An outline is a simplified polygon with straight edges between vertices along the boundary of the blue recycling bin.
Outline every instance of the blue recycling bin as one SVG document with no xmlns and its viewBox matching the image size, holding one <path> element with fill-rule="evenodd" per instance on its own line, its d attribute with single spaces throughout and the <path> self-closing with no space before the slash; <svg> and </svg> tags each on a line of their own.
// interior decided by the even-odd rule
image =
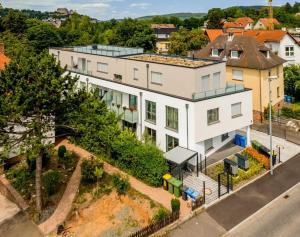
<svg viewBox="0 0 300 237">
<path fill-rule="evenodd" d="M 245 136 L 241 136 L 240 139 L 240 146 L 245 148 L 247 145 L 247 138 Z"/>
<path fill-rule="evenodd" d="M 289 96 L 285 95 L 284 96 L 284 102 L 287 102 L 287 97 Z"/>
<path fill-rule="evenodd" d="M 241 145 L 240 137 L 242 137 L 238 134 L 235 135 L 234 143 L 239 146 Z"/>
<path fill-rule="evenodd" d="M 287 96 L 287 101 L 285 102 L 289 103 L 292 103 L 292 97 L 291 96 Z"/>
</svg>

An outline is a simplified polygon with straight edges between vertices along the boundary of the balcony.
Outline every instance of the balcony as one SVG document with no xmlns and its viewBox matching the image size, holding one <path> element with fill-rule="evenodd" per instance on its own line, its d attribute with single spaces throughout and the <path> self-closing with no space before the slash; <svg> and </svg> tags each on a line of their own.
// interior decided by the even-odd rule
<svg viewBox="0 0 300 237">
<path fill-rule="evenodd" d="M 91 75 L 92 77 L 92 71 L 90 71 L 86 69 L 85 70 L 73 67 L 74 66 L 69 66 L 68 64 L 67 69 L 68 70 L 72 72 L 83 74 L 87 75 Z"/>
<path fill-rule="evenodd" d="M 237 84 L 227 83 L 226 87 L 213 90 L 204 91 L 204 92 L 195 93 L 192 95 L 193 99 L 194 100 L 198 100 L 210 98 L 221 96 L 238 92 L 241 92 L 245 90 L 244 86 L 241 84 Z"/>
<path fill-rule="evenodd" d="M 107 104 L 107 105 L 110 110 L 115 112 L 118 116 L 121 116 L 121 119 L 128 122 L 132 124 L 137 123 L 138 123 L 138 111 L 134 109 L 130 108 L 122 107 L 119 105 L 114 105 L 113 103 L 111 104 Z"/>
</svg>

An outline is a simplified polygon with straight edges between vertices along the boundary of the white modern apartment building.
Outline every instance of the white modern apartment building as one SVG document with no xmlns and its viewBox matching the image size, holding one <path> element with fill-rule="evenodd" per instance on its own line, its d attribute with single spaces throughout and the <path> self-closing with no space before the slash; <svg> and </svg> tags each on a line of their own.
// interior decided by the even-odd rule
<svg viewBox="0 0 300 237">
<path fill-rule="evenodd" d="M 51 48 L 50 52 L 59 60 L 62 66 L 66 66 L 73 75 L 79 77 L 79 86 L 87 88 L 98 88 L 102 98 L 112 110 L 121 115 L 123 126 L 132 128 L 141 140 L 146 133 L 160 149 L 165 152 L 179 145 L 197 152 L 203 156 L 208 156 L 233 139 L 236 129 L 247 128 L 249 137 L 252 120 L 252 91 L 240 85 L 228 84 L 225 79 L 226 71 L 225 62 L 219 61 L 195 60 L 188 58 L 182 58 L 158 55 L 144 54 L 142 49 L 116 47 L 99 45 L 95 46 L 64 48 Z"/>
</svg>

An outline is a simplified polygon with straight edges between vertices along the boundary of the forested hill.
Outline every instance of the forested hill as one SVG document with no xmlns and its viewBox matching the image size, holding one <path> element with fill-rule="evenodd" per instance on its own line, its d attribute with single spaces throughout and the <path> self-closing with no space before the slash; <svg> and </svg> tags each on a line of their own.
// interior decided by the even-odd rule
<svg viewBox="0 0 300 237">
<path fill-rule="evenodd" d="M 192 17 L 197 18 L 201 18 L 207 14 L 205 13 L 169 13 L 171 14 L 154 15 L 140 17 L 137 19 L 145 20 L 149 20 L 156 16 L 167 17 L 167 18 L 172 17 L 176 17 L 182 20 L 187 19 Z"/>
</svg>

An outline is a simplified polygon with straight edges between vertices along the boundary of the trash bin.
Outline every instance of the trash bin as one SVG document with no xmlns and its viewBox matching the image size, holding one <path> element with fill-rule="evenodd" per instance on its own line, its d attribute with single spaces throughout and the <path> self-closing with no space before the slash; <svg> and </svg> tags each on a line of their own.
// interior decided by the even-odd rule
<svg viewBox="0 0 300 237">
<path fill-rule="evenodd" d="M 167 175 L 166 173 L 163 177 L 163 188 L 166 190 L 168 190 L 168 180 L 173 177 L 171 175 L 167 173 Z"/>
<path fill-rule="evenodd" d="M 182 199 L 185 201 L 187 201 L 188 198 L 187 193 L 188 192 L 186 192 L 188 188 L 186 186 L 182 186 Z"/>
<path fill-rule="evenodd" d="M 174 180 L 177 180 L 173 177 L 171 177 L 168 181 L 168 189 L 169 193 L 173 194 L 174 192 L 174 185 L 173 184 Z"/>
<path fill-rule="evenodd" d="M 183 182 L 177 179 L 176 179 L 172 181 L 172 183 L 174 187 L 174 194 L 178 199 L 181 195 L 181 188 L 183 184 Z"/>
</svg>

